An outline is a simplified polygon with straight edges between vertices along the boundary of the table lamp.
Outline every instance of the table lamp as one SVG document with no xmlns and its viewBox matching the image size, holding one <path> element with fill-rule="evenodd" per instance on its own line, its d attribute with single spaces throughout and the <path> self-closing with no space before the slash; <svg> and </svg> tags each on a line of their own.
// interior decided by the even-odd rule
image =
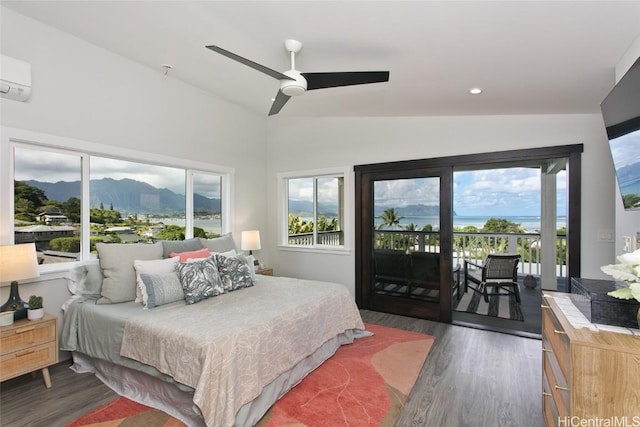
<svg viewBox="0 0 640 427">
<path fill-rule="evenodd" d="M 241 250 L 248 250 L 251 256 L 253 250 L 260 250 L 261 248 L 260 238 L 260 234 L 258 230 L 250 230 L 248 231 L 243 231 L 241 235 Z"/>
<path fill-rule="evenodd" d="M 26 318 L 28 305 L 20 298 L 18 287 L 18 280 L 30 279 L 39 276 L 38 261 L 34 242 L 33 243 L 23 244 L 0 246 L 0 282 L 11 282 L 9 299 L 0 308 L 0 312 L 13 311 L 15 320 Z"/>
<path fill-rule="evenodd" d="M 249 250 L 249 256 L 253 256 L 252 251 L 261 249 L 260 234 L 258 230 L 251 230 L 247 231 L 242 231 L 241 238 L 241 250 Z M 254 259 L 254 267 L 259 264 L 257 260 L 258 259 Z"/>
</svg>

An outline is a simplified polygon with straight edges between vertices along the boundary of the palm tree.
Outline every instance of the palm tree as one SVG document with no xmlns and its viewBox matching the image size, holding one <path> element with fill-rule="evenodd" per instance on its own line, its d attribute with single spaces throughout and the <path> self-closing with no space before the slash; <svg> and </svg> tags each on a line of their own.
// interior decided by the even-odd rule
<svg viewBox="0 0 640 427">
<path fill-rule="evenodd" d="M 394 208 L 390 208 L 385 210 L 384 210 L 381 216 L 383 222 L 378 226 L 379 230 L 387 227 L 393 229 L 399 226 L 402 217 L 398 216 Z"/>
</svg>

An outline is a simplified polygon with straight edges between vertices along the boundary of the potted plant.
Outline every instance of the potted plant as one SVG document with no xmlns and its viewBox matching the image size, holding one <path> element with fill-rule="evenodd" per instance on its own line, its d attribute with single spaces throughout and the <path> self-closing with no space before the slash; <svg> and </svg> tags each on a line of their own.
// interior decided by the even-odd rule
<svg viewBox="0 0 640 427">
<path fill-rule="evenodd" d="M 620 263 L 601 267 L 603 272 L 619 280 L 623 281 L 628 286 L 614 291 L 608 292 L 610 296 L 623 299 L 634 299 L 640 302 L 640 249 L 630 253 L 626 253 L 618 257 Z M 637 314 L 638 323 L 640 328 L 640 308 Z"/>
<path fill-rule="evenodd" d="M 29 307 L 27 311 L 27 316 L 29 320 L 38 320 L 44 317 L 43 300 L 42 296 L 31 295 L 28 301 L 28 305 Z"/>
</svg>

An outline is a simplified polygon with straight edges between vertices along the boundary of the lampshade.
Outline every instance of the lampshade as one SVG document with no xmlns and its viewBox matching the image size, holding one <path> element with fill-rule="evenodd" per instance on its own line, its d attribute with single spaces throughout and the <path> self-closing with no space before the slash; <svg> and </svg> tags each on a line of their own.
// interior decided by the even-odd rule
<svg viewBox="0 0 640 427">
<path fill-rule="evenodd" d="M 250 230 L 248 231 L 243 231 L 241 235 L 241 250 L 250 250 L 248 251 L 256 250 L 261 250 L 260 234 L 258 230 Z"/>
<path fill-rule="evenodd" d="M 23 244 L 0 246 L 0 282 L 12 282 L 37 277 L 39 276 L 38 263 L 35 245 L 33 242 L 27 244 Z"/>
</svg>

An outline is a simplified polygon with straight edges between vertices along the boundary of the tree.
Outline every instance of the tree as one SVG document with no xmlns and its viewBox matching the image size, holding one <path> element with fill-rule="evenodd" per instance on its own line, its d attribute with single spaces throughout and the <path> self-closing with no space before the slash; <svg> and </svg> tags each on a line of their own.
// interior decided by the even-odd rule
<svg viewBox="0 0 640 427">
<path fill-rule="evenodd" d="M 28 200 L 33 203 L 34 207 L 40 207 L 48 200 L 43 190 L 33 186 L 27 184 L 21 181 L 14 181 L 14 195 L 15 199 L 23 199 Z"/>
<path fill-rule="evenodd" d="M 312 233 L 313 231 L 314 223 L 311 221 L 303 220 L 301 217 L 290 214 L 288 216 L 288 235 L 291 235 L 307 233 Z"/>
<path fill-rule="evenodd" d="M 393 229 L 399 226 L 400 222 L 402 218 L 397 213 L 394 208 L 389 208 L 384 210 L 381 216 L 382 222 L 378 227 L 380 229 L 387 227 Z"/>
<path fill-rule="evenodd" d="M 80 247 L 81 243 L 79 237 L 61 237 L 52 239 L 49 243 L 52 250 L 56 251 L 65 252 L 76 253 L 80 252 Z"/>
<path fill-rule="evenodd" d="M 526 230 L 519 224 L 509 221 L 505 219 L 492 217 L 488 219 L 482 229 L 482 232 L 489 233 L 522 233 Z"/>
<path fill-rule="evenodd" d="M 623 204 L 625 208 L 631 208 L 640 207 L 640 195 L 636 194 L 627 194 L 623 195 Z"/>
<path fill-rule="evenodd" d="M 94 223 L 103 224 L 115 224 L 120 222 L 120 218 L 121 216 L 119 211 L 107 210 L 96 208 L 90 208 L 90 222 Z"/>
<path fill-rule="evenodd" d="M 35 221 L 35 217 L 39 213 L 39 209 L 48 201 L 44 191 L 36 187 L 27 184 L 21 181 L 14 181 L 14 206 L 15 218 L 26 221 Z"/>
<path fill-rule="evenodd" d="M 185 240 L 185 228 L 177 225 L 169 225 L 159 231 L 156 237 L 161 240 Z"/>
<path fill-rule="evenodd" d="M 66 202 L 62 203 L 62 211 L 64 215 L 68 218 L 71 223 L 80 223 L 81 202 L 79 198 L 71 197 Z"/>
<path fill-rule="evenodd" d="M 197 227 L 193 227 L 193 236 L 199 238 L 207 238 L 207 234 L 206 232 L 203 228 Z"/>
<path fill-rule="evenodd" d="M 322 231 L 333 231 L 338 229 L 338 223 L 337 218 L 333 218 L 330 220 L 325 216 L 320 216 L 318 219 L 318 225 L 317 227 L 319 232 Z"/>
</svg>

